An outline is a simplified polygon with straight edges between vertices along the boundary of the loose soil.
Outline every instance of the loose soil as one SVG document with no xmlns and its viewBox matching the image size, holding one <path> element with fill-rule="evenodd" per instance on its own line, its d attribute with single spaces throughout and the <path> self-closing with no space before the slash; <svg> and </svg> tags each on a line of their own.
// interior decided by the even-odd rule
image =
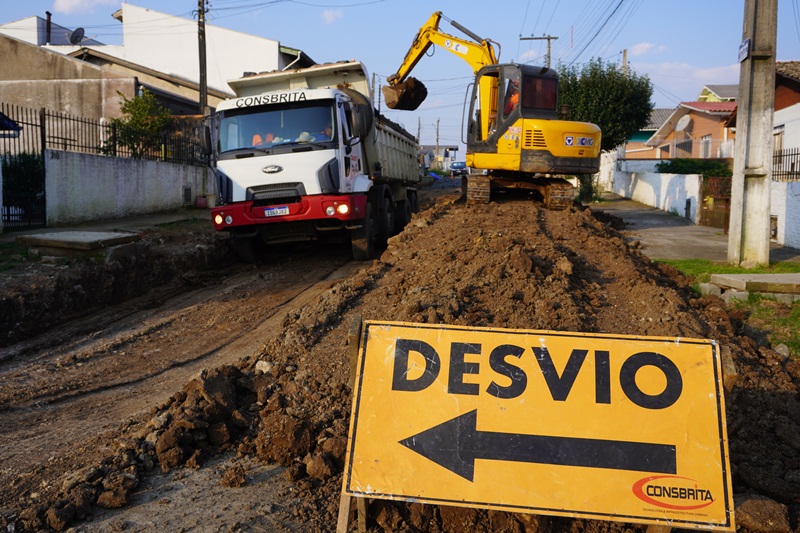
<svg viewBox="0 0 800 533">
<path fill-rule="evenodd" d="M 578 205 L 563 211 L 546 211 L 530 198 L 510 194 L 479 208 L 459 202 L 456 189 L 438 189 L 434 203 L 416 215 L 403 233 L 392 238 L 379 259 L 363 264 L 347 260 L 347 249 L 292 248 L 256 267 L 226 264 L 226 243 L 210 231 L 197 230 L 190 236 L 155 235 L 140 255 L 153 263 L 91 263 L 4 277 L 0 293 L 0 321 L 4 337 L 0 369 L 0 524 L 9 531 L 174 531 L 335 531 L 351 404 L 348 328 L 353 318 L 453 325 L 715 339 L 727 362 L 727 421 L 737 522 L 741 531 L 797 531 L 800 520 L 800 411 L 797 399 L 800 365 L 745 334 L 740 320 L 716 297 L 698 297 L 675 269 L 650 262 L 613 227 L 619 222 Z M 645 531 L 640 525 L 373 500 L 366 522 L 370 531 L 601 532 Z M 108 295 L 99 312 L 82 319 L 99 294 Z M 215 355 L 241 337 L 248 340 L 219 358 Z"/>
</svg>

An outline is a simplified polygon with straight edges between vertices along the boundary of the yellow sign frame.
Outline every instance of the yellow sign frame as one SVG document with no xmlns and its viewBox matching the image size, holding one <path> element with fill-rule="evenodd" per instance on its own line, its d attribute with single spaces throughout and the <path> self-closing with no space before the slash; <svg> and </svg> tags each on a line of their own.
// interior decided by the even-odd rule
<svg viewBox="0 0 800 533">
<path fill-rule="evenodd" d="M 354 396 L 343 485 L 345 495 L 581 518 L 664 525 L 675 527 L 735 531 L 721 367 L 717 344 L 711 340 L 465 327 L 366 320 L 362 325 L 355 375 Z"/>
</svg>

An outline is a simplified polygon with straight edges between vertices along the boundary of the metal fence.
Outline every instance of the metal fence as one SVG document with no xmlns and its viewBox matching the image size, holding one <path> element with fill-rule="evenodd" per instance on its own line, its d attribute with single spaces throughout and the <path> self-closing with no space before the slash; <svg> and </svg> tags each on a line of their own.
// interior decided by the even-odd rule
<svg viewBox="0 0 800 533">
<path fill-rule="evenodd" d="M 156 134 L 102 119 L 89 119 L 43 109 L 37 110 L 0 103 L 0 111 L 23 128 L 15 132 L 0 130 L 0 156 L 39 153 L 46 149 L 52 149 L 109 156 L 164 161 L 180 164 L 203 166 L 207 163 L 201 151 L 197 132 L 192 130 L 169 132 Z"/>
<path fill-rule="evenodd" d="M 207 162 L 201 151 L 196 129 L 190 128 L 180 131 L 158 134 L 131 128 L 122 123 L 88 119 L 42 109 L 36 110 L 19 106 L 0 103 L 0 167 L 2 171 L 2 201 L 0 212 L 3 228 L 8 230 L 42 227 L 46 224 L 46 200 L 44 150 L 50 149 L 109 156 L 163 161 L 186 165 L 205 166 Z"/>
<path fill-rule="evenodd" d="M 800 181 L 800 148 L 790 148 L 773 152 L 773 156 L 772 177 L 773 181 Z"/>
</svg>

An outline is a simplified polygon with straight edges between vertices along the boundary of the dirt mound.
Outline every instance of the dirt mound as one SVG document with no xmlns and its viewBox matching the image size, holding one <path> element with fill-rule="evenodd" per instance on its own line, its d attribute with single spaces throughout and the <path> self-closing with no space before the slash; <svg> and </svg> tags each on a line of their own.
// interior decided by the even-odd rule
<svg viewBox="0 0 800 533">
<path fill-rule="evenodd" d="M 104 462 L 75 473 L 47 501 L 23 506 L 0 517 L 0 523 L 20 530 L 63 529 L 89 515 L 93 506 L 110 507 L 124 506 L 138 482 L 149 471 L 199 467 L 216 454 L 233 453 L 282 464 L 301 505 L 280 511 L 287 521 L 299 520 L 305 531 L 335 531 L 350 411 L 347 329 L 351 318 L 526 329 L 703 338 L 716 339 L 738 370 L 726 399 L 733 478 L 739 524 L 744 531 L 788 530 L 798 527 L 800 513 L 800 411 L 797 399 L 800 365 L 738 333 L 741 326 L 726 313 L 721 299 L 697 297 L 676 270 L 653 264 L 589 209 L 576 207 L 560 212 L 547 211 L 519 198 L 476 208 L 448 201 L 415 216 L 406 231 L 392 239 L 382 257 L 327 292 L 319 301 L 285 317 L 282 335 L 266 340 L 257 356 L 203 374 L 153 412 L 149 421 L 115 444 L 117 451 Z M 370 505 L 369 524 L 372 531 L 621 531 L 644 530 L 638 526 L 383 501 Z M 225 483 L 240 484 L 243 472 L 229 472 Z"/>
</svg>

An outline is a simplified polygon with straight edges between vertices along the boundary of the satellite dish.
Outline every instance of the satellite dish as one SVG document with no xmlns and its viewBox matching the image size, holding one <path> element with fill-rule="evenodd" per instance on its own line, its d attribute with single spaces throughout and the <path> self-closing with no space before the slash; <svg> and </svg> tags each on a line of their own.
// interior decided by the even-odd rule
<svg viewBox="0 0 800 533">
<path fill-rule="evenodd" d="M 688 129 L 691 124 L 692 119 L 690 115 L 685 115 L 679 119 L 675 127 L 675 131 L 680 132 Z"/>
<path fill-rule="evenodd" d="M 85 28 L 79 27 L 69 34 L 69 40 L 70 44 L 75 45 L 79 44 L 83 40 L 85 33 Z"/>
</svg>

